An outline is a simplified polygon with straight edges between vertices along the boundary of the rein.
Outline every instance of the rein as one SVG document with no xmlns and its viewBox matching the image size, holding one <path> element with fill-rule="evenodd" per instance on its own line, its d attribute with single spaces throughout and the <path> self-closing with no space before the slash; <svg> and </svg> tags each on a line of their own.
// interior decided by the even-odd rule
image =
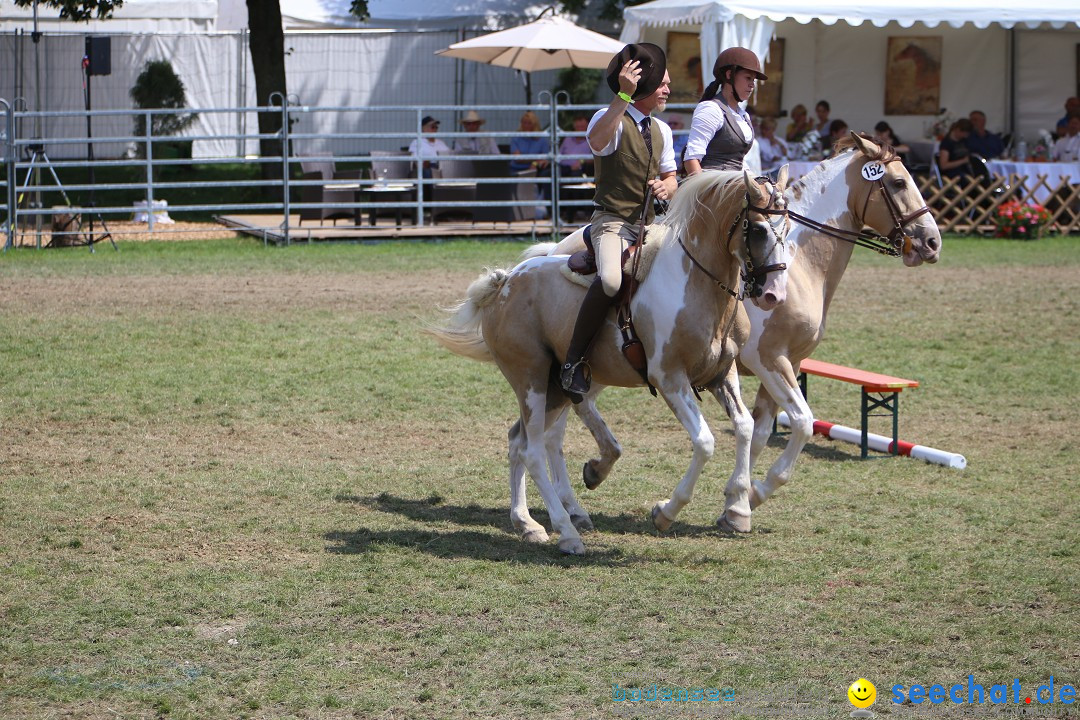
<svg viewBox="0 0 1080 720">
<path fill-rule="evenodd" d="M 885 236 L 871 229 L 863 229 L 857 232 L 824 224 L 790 210 L 788 212 L 790 218 L 803 225 L 831 237 L 873 250 L 881 254 L 897 257 L 910 248 L 910 239 L 904 232 L 904 226 L 921 216 L 931 212 L 926 204 L 906 217 L 902 215 L 899 207 L 884 185 L 884 177 L 873 181 L 863 206 L 862 216 L 865 218 L 867 208 L 876 186 L 881 192 L 894 222 L 894 226 L 889 235 Z M 894 157 L 885 163 L 900 161 L 900 157 Z"/>
<path fill-rule="evenodd" d="M 715 283 L 718 287 L 726 292 L 734 298 L 741 301 L 745 296 L 741 289 L 737 291 L 729 287 L 706 268 L 690 253 L 680 237 L 676 239 L 684 252 L 691 261 L 694 266 L 700 270 Z"/>
</svg>

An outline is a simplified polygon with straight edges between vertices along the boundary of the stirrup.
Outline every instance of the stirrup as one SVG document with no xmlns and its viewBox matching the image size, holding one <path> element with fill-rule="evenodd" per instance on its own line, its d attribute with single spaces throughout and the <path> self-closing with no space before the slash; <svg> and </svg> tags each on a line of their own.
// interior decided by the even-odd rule
<svg viewBox="0 0 1080 720">
<path fill-rule="evenodd" d="M 560 374 L 560 380 L 562 388 L 565 392 L 583 395 L 588 392 L 591 386 L 591 369 L 588 363 L 583 359 L 573 362 L 567 362 L 562 366 Z M 581 382 L 578 386 L 574 383 L 578 368 L 584 364 L 584 370 L 581 377 Z"/>
</svg>

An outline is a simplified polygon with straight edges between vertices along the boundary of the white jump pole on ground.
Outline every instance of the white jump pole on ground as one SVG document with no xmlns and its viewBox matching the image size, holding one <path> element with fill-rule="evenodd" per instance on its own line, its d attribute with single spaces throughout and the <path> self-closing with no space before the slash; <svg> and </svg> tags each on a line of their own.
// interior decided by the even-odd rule
<svg viewBox="0 0 1080 720">
<path fill-rule="evenodd" d="M 942 465 L 956 469 L 966 469 L 966 458 L 962 455 L 920 445 L 899 441 L 898 454 L 918 458 L 930 463 Z M 861 446 L 861 430 L 818 420 L 814 420 L 813 433 L 832 439 L 847 442 Z M 868 433 L 868 447 L 878 452 L 889 453 L 892 449 L 892 439 L 878 434 Z M 786 412 L 782 411 L 777 416 L 777 424 L 790 428 L 790 422 Z"/>
</svg>

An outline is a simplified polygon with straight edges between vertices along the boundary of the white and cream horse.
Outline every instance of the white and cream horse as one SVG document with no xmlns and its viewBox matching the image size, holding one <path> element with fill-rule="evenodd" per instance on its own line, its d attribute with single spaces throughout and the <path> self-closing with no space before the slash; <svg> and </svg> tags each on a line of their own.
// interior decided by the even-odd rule
<svg viewBox="0 0 1080 720">
<path fill-rule="evenodd" d="M 694 388 L 706 387 L 724 406 L 733 422 L 741 445 L 726 491 L 726 518 L 736 524 L 750 517 L 749 455 L 753 421 L 740 396 L 738 372 L 733 361 L 747 329 L 736 325 L 741 272 L 769 266 L 778 268 L 765 279 L 757 302 L 776 305 L 783 300 L 788 247 L 783 239 L 788 226 L 783 214 L 785 172 L 775 185 L 744 173 L 712 173 L 683 183 L 665 220 L 650 226 L 646 248 L 650 248 L 649 269 L 631 303 L 634 323 L 648 362 L 648 377 L 687 431 L 693 446 L 692 461 L 665 509 L 672 517 L 689 501 L 702 468 L 714 451 L 714 438 L 695 399 Z M 579 555 L 585 551 L 578 530 L 591 528 L 592 522 L 575 498 L 568 479 L 561 445 L 570 400 L 558 386 L 557 369 L 571 336 L 584 289 L 563 276 L 566 257 L 537 256 L 524 261 L 510 271 L 490 270 L 471 284 L 463 301 L 443 326 L 429 330 L 448 350 L 474 359 L 494 361 L 517 395 L 521 417 L 509 431 L 511 520 L 526 541 L 547 542 L 547 531 L 528 514 L 523 473 L 527 470 L 542 495 L 562 552 Z M 594 398 L 607 386 L 637 387 L 645 384 L 621 353 L 622 337 L 611 316 L 591 348 L 592 388 L 579 405 L 589 409 L 580 413 L 599 444 L 607 449 L 609 463 L 619 455 L 617 443 L 595 409 Z"/>
<path fill-rule="evenodd" d="M 790 236 L 798 250 L 789 272 L 788 302 L 768 312 L 748 304 L 744 306 L 750 325 L 750 337 L 738 361 L 761 380 L 753 411 L 755 424 L 751 455 L 753 467 L 770 437 L 779 404 L 787 413 L 792 426 L 787 445 L 761 481 L 754 482 L 750 505 L 756 508 L 791 478 L 797 458 L 813 432 L 813 414 L 797 384 L 800 362 L 811 355 L 824 336 L 827 312 L 856 245 L 872 236 L 857 232 L 868 226 L 885 238 L 885 247 L 896 247 L 906 267 L 937 262 L 942 245 L 941 233 L 916 184 L 891 147 L 880 146 L 853 133 L 851 144 L 855 149 L 825 161 L 789 188 L 789 207 L 795 220 Z M 803 224 L 801 218 L 813 218 L 814 222 Z"/>
<path fill-rule="evenodd" d="M 853 134 L 843 145 L 853 149 L 828 159 L 788 188 L 788 214 L 794 221 L 786 239 L 793 257 L 787 273 L 786 301 L 771 308 L 745 301 L 736 325 L 748 327 L 749 337 L 737 360 L 742 369 L 758 375 L 761 383 L 753 409 L 754 426 L 750 463 L 753 468 L 771 433 L 778 406 L 785 408 L 793 429 L 783 452 L 766 473 L 765 480 L 753 483 L 750 507 L 757 507 L 791 478 L 795 462 L 812 433 L 813 415 L 797 385 L 799 363 L 810 355 L 824 336 L 827 311 L 856 244 L 901 257 L 907 267 L 936 262 L 941 248 L 941 234 L 914 181 L 893 150 Z M 574 408 L 597 441 L 601 456 L 586 463 L 582 473 L 587 487 L 594 488 L 605 478 L 622 451 L 593 404 L 583 403 Z M 541 243 L 525 251 L 526 258 L 541 253 L 557 255 L 575 252 L 583 243 L 577 232 L 556 245 Z M 724 512 L 717 522 L 723 529 L 749 530 L 749 519 Z M 673 517 L 661 502 L 653 511 L 654 525 L 666 532 Z M 548 439 L 549 446 L 561 449 L 562 439 L 556 426 Z"/>
</svg>

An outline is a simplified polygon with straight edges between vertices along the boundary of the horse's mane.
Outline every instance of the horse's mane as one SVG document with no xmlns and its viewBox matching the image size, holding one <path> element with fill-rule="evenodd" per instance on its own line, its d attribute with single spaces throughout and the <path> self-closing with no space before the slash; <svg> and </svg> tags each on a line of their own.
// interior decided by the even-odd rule
<svg viewBox="0 0 1080 720">
<path fill-rule="evenodd" d="M 706 171 L 688 178 L 682 184 L 671 202 L 667 215 L 657 225 L 668 232 L 664 233 L 667 238 L 686 237 L 686 233 L 692 221 L 702 208 L 715 214 L 719 210 L 727 211 L 727 215 L 714 218 L 718 222 L 730 222 L 734 213 L 741 210 L 746 191 L 742 171 Z M 719 194 L 714 198 L 709 198 L 709 204 L 704 203 L 703 198 L 714 189 Z"/>
<path fill-rule="evenodd" d="M 890 145 L 884 143 L 879 145 L 879 151 L 868 158 L 872 161 L 877 160 L 887 163 L 897 158 L 898 156 L 894 148 Z M 836 157 L 843 151 L 848 149 L 857 148 L 855 140 L 849 135 L 840 139 L 836 144 Z M 873 138 L 861 132 L 860 137 L 877 145 Z"/>
</svg>

